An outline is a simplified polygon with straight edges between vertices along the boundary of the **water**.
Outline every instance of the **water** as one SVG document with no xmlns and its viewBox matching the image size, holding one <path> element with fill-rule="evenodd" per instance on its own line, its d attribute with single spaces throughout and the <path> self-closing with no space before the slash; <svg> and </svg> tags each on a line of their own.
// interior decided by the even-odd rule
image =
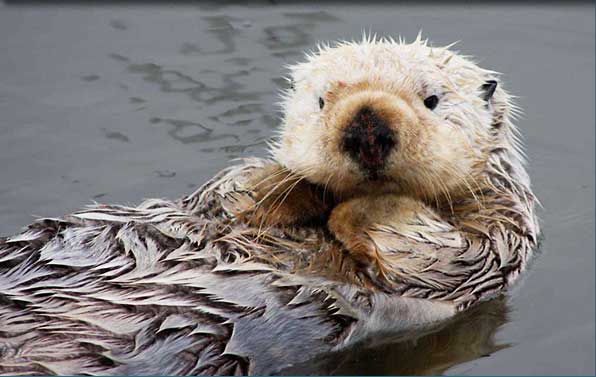
<svg viewBox="0 0 596 377">
<path fill-rule="evenodd" d="M 525 137 L 535 191 L 545 207 L 540 211 L 545 237 L 541 254 L 524 283 L 507 302 L 490 303 L 419 340 L 371 349 L 358 349 L 304 366 L 295 371 L 362 374 L 437 373 L 477 375 L 524 374 L 594 374 L 594 286 L 594 5 L 453 5 L 393 6 L 386 4 L 359 6 L 333 3 L 321 6 L 281 5 L 264 7 L 168 6 L 0 6 L 0 234 L 12 234 L 33 220 L 32 216 L 59 216 L 91 202 L 136 203 L 147 197 L 175 198 L 187 193 L 238 156 L 264 155 L 264 144 L 278 122 L 277 96 L 284 64 L 294 61 L 317 41 L 359 37 L 364 29 L 387 35 L 414 38 L 420 29 L 438 45 L 460 40 L 459 51 L 479 57 L 483 66 L 504 72 L 505 85 L 517 96 L 526 113 L 519 123 Z"/>
</svg>

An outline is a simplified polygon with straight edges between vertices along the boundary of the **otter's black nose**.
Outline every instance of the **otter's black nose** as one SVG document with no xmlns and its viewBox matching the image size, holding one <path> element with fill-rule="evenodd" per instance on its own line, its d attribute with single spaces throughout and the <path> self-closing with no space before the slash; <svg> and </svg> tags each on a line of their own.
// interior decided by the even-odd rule
<svg viewBox="0 0 596 377">
<path fill-rule="evenodd" d="M 386 158 L 397 143 L 397 137 L 389 127 L 385 119 L 378 115 L 374 110 L 369 107 L 362 107 L 356 114 L 346 129 L 343 140 L 343 148 L 350 156 L 355 161 L 360 165 L 369 178 L 373 179 L 377 179 L 384 167 Z"/>
</svg>

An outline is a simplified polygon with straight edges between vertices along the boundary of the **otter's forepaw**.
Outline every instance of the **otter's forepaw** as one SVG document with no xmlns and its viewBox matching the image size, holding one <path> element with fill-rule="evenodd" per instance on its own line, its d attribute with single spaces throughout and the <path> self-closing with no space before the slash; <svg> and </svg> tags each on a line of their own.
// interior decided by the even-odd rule
<svg viewBox="0 0 596 377">
<path fill-rule="evenodd" d="M 324 196 L 319 195 L 317 189 L 301 177 L 274 163 L 265 166 L 260 170 L 255 172 L 241 190 L 231 197 L 229 207 L 236 220 L 258 227 L 283 226 L 302 224 L 323 219 L 329 211 L 330 205 Z"/>
<path fill-rule="evenodd" d="M 340 216 L 332 216 L 328 224 L 329 230 L 333 233 L 335 237 L 349 253 L 352 259 L 356 261 L 361 267 L 363 271 L 377 286 L 391 292 L 391 278 L 392 274 L 391 267 L 380 248 L 376 243 L 372 234 L 368 232 L 367 227 L 358 227 L 353 223 L 347 223 L 340 221 Z"/>
<path fill-rule="evenodd" d="M 420 214 L 424 214 L 428 212 L 422 203 L 414 199 L 392 195 L 368 196 L 351 199 L 335 207 L 330 216 L 328 223 L 328 229 L 334 236 L 341 243 L 354 259 L 366 266 L 370 276 L 385 282 L 395 274 L 395 265 L 401 257 L 407 254 L 407 248 L 404 248 L 406 240 L 401 234 L 406 234 L 411 230 L 412 224 Z"/>
<path fill-rule="evenodd" d="M 371 238 L 366 232 L 354 232 L 351 234 L 344 232 L 335 230 L 333 232 L 337 240 L 341 242 L 344 247 L 348 250 L 353 258 L 358 262 L 365 265 L 368 265 L 372 262 L 377 259 L 379 255 L 379 251 L 373 240 Z"/>
<path fill-rule="evenodd" d="M 337 206 L 332 212 L 328 222 L 328 229 L 334 236 L 349 251 L 353 258 L 362 263 L 368 264 L 373 257 L 377 254 L 377 250 L 373 240 L 366 234 L 367 217 L 355 209 L 352 202 L 348 201 Z"/>
</svg>

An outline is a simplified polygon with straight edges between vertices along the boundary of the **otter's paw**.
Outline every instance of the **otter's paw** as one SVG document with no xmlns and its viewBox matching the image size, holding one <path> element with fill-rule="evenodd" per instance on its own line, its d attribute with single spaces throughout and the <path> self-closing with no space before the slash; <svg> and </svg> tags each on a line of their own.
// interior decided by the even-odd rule
<svg viewBox="0 0 596 377">
<path fill-rule="evenodd" d="M 275 163 L 271 163 L 256 171 L 238 192 L 230 196 L 230 209 L 235 218 L 252 226 L 264 227 L 273 226 L 284 226 L 302 224 L 323 219 L 330 209 L 330 202 L 319 192 L 318 188 L 306 182 L 303 178 Z"/>
<path fill-rule="evenodd" d="M 340 241 L 356 260 L 381 267 L 386 265 L 388 253 L 398 250 L 403 247 L 404 240 L 399 234 L 407 233 L 417 221 L 419 215 L 430 212 L 421 202 L 410 198 L 393 195 L 383 195 L 381 196 L 366 196 L 352 199 L 342 203 L 333 209 L 328 222 L 328 228 L 338 241 Z"/>
<path fill-rule="evenodd" d="M 374 242 L 367 233 L 367 229 L 371 224 L 372 220 L 368 214 L 362 208 L 363 203 L 362 199 L 352 199 L 352 200 L 342 203 L 333 209 L 327 224 L 329 230 L 337 240 L 341 242 L 344 246 L 358 262 L 367 263 L 377 254 L 377 249 Z"/>
</svg>

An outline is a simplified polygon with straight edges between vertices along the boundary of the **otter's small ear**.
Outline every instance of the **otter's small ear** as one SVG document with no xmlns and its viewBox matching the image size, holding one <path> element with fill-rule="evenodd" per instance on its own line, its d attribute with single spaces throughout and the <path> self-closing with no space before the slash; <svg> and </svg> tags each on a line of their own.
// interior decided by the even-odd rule
<svg viewBox="0 0 596 377">
<path fill-rule="evenodd" d="M 481 92 L 481 97 L 486 101 L 490 100 L 492 97 L 497 87 L 497 81 L 493 80 L 488 80 L 480 87 L 482 94 Z"/>
</svg>

